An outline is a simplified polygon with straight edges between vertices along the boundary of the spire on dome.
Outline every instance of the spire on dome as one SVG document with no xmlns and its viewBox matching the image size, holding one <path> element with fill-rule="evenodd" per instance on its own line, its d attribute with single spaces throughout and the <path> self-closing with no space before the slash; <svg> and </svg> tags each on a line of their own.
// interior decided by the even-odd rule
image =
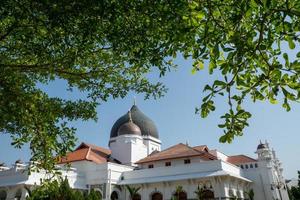
<svg viewBox="0 0 300 200">
<path fill-rule="evenodd" d="M 265 140 L 265 144 L 267 147 L 268 148 L 269 148 L 269 144 L 267 140 Z"/>
<path fill-rule="evenodd" d="M 136 105 L 136 96 L 134 96 L 134 100 L 133 105 Z"/>
<path fill-rule="evenodd" d="M 133 122 L 131 114 L 131 110 L 128 111 L 129 118 L 129 122 Z"/>
</svg>

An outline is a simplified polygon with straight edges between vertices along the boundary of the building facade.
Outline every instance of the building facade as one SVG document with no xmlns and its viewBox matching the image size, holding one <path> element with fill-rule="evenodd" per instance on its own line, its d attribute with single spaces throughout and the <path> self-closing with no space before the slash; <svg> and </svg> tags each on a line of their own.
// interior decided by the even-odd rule
<svg viewBox="0 0 300 200">
<path fill-rule="evenodd" d="M 196 146 L 180 143 L 161 151 L 161 143 L 157 129 L 153 121 L 143 114 L 137 106 L 133 105 L 129 112 L 119 118 L 113 125 L 108 143 L 109 149 L 104 148 L 89 144 L 83 143 L 59 161 L 59 166 L 63 176 L 68 178 L 71 187 L 80 190 L 89 190 L 93 189 L 99 191 L 105 200 L 116 199 L 126 200 L 131 198 L 126 186 L 139 188 L 138 192 L 132 199 L 137 200 L 169 200 L 176 196 L 179 200 L 196 199 L 200 196 L 205 199 L 249 199 L 249 192 L 253 190 L 255 200 L 288 200 L 287 191 L 284 178 L 282 174 L 283 168 L 274 151 L 270 149 L 268 142 L 258 144 L 256 151 L 257 157 L 253 158 L 243 155 L 237 155 L 229 156 L 217 150 L 210 150 L 207 145 Z M 31 163 L 25 164 L 17 161 L 12 167 L 0 166 L 0 200 L 22 200 L 26 198 L 27 192 L 26 188 L 33 188 L 48 176 L 45 172 L 39 172 L 27 173 Z M 71 168 L 66 168 L 64 164 L 70 164 Z"/>
</svg>

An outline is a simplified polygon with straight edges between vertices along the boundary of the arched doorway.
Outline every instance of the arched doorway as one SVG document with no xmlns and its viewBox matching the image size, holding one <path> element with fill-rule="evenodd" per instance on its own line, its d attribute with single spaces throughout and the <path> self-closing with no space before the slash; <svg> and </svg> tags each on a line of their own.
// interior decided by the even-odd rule
<svg viewBox="0 0 300 200">
<path fill-rule="evenodd" d="M 183 191 L 181 191 L 179 192 L 174 194 L 174 195 L 172 196 L 177 197 L 178 200 L 187 200 L 187 193 Z"/>
<path fill-rule="evenodd" d="M 118 193 L 115 191 L 113 191 L 110 198 L 112 200 L 118 200 Z"/>
<path fill-rule="evenodd" d="M 156 192 L 152 194 L 151 200 L 163 200 L 163 195 L 160 193 Z"/>
<path fill-rule="evenodd" d="M 141 195 L 139 194 L 135 194 L 132 199 L 133 200 L 141 200 Z"/>
<path fill-rule="evenodd" d="M 102 199 L 102 191 L 98 188 L 94 188 L 89 192 L 92 193 L 97 197 L 97 198 Z"/>
<path fill-rule="evenodd" d="M 17 191 L 15 195 L 15 198 L 13 199 L 17 200 L 21 200 L 22 194 L 22 190 L 20 189 L 18 190 Z"/>
<path fill-rule="evenodd" d="M 1 192 L 0 190 L 0 200 L 6 200 L 7 196 L 7 195 L 6 191 L 2 190 Z"/>
<path fill-rule="evenodd" d="M 203 196 L 205 200 L 211 200 L 215 199 L 214 194 L 214 192 L 210 190 L 204 190 L 203 192 Z"/>
</svg>

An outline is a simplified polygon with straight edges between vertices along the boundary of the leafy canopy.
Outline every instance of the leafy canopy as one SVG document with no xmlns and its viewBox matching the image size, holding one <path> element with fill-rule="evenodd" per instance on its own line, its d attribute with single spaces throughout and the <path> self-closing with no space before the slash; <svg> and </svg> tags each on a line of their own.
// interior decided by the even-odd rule
<svg viewBox="0 0 300 200">
<path fill-rule="evenodd" d="M 246 193 L 247 195 L 250 200 L 254 200 L 254 195 L 255 197 L 254 191 L 255 190 L 251 189 L 247 192 Z"/>
<path fill-rule="evenodd" d="M 298 171 L 298 185 L 296 186 L 292 186 L 289 190 L 289 195 L 291 200 L 295 200 L 300 199 L 300 171 Z"/>
<path fill-rule="evenodd" d="M 205 96 L 202 103 L 196 110 L 203 118 L 215 110 L 214 97 L 222 95 L 228 103 L 228 112 L 221 116 L 224 122 L 218 126 L 225 131 L 220 142 L 231 142 L 235 136 L 241 136 L 251 114 L 243 108 L 243 102 L 250 97 L 251 101 L 266 100 L 276 104 L 279 99 L 287 111 L 291 110 L 290 102 L 299 101 L 300 95 L 299 73 L 300 69 L 298 46 L 299 46 L 299 33 L 300 1 L 276 0 L 222 0 L 136 1 L 94 1 L 90 0 L 74 1 L 58 1 L 46 0 L 37 2 L 26 0 L 3 0 L 0 9 L 0 132 L 10 134 L 14 146 L 19 148 L 29 142 L 33 161 L 38 161 L 41 168 L 53 169 L 55 162 L 52 155 L 63 155 L 75 145 L 74 129 L 67 123 L 70 121 L 96 119 L 95 109 L 98 104 L 111 98 L 123 97 L 130 91 L 145 94 L 146 99 L 151 96 L 155 98 L 163 95 L 166 89 L 160 82 L 150 82 L 147 76 L 150 73 L 157 73 L 162 76 L 174 67 L 172 61 L 178 53 L 194 60 L 192 74 L 206 67 L 211 75 L 221 73 L 221 78 L 216 78 L 214 82 L 204 87 Z M 87 94 L 87 98 L 74 100 L 48 96 L 38 85 L 42 84 L 46 85 L 59 78 L 66 81 L 70 90 L 77 89 Z M 285 43 L 289 46 L 289 52 L 282 47 Z M 290 50 L 298 56 L 289 56 Z"/>
</svg>

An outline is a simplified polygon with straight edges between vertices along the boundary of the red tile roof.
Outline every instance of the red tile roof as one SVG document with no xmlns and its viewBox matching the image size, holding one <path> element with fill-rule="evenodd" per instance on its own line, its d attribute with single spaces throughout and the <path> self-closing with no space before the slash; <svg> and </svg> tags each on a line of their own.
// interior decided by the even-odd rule
<svg viewBox="0 0 300 200">
<path fill-rule="evenodd" d="M 93 162 L 98 164 L 107 162 L 107 159 L 111 152 L 110 150 L 90 144 L 82 143 L 75 149 L 75 151 L 68 153 L 67 154 L 65 157 L 60 158 L 59 163 L 59 164 L 75 162 L 76 161 L 82 161 L 84 160 Z"/>
<path fill-rule="evenodd" d="M 187 157 L 197 157 L 197 156 L 204 160 L 216 160 L 217 158 L 204 150 L 200 150 L 203 148 L 197 148 L 199 147 L 194 148 L 184 144 L 180 143 L 178 144 L 173 146 L 167 149 L 157 153 L 153 154 L 151 154 L 145 158 L 138 161 L 137 164 L 146 163 L 156 161 L 165 160 L 182 158 Z"/>
<path fill-rule="evenodd" d="M 208 148 L 207 145 L 202 145 L 193 147 L 195 149 L 199 151 L 204 151 L 208 152 Z"/>
<path fill-rule="evenodd" d="M 235 164 L 235 165 L 244 163 L 257 162 L 257 160 L 252 158 L 245 155 L 236 155 L 232 156 L 228 156 L 228 157 L 226 161 L 230 163 Z"/>
<path fill-rule="evenodd" d="M 213 150 L 209 150 L 209 153 L 217 157 L 217 150 L 215 149 Z"/>
<path fill-rule="evenodd" d="M 76 149 L 77 151 L 77 149 L 89 147 L 96 151 L 98 151 L 107 155 L 110 155 L 111 154 L 111 150 L 107 149 L 91 144 L 85 143 L 84 142 L 80 144 Z"/>
</svg>

